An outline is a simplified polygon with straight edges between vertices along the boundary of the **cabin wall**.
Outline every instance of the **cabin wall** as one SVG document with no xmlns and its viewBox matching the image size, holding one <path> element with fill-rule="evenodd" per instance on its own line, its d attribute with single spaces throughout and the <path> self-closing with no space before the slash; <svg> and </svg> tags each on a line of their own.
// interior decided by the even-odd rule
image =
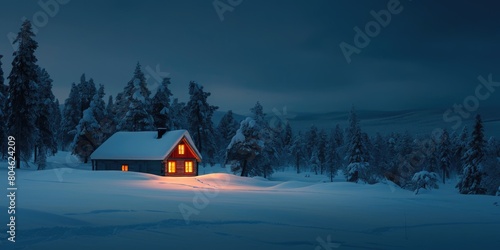
<svg viewBox="0 0 500 250">
<path fill-rule="evenodd" d="M 128 171 L 148 173 L 159 175 L 164 175 L 164 166 L 162 162 L 158 160 L 156 161 L 129 160 L 128 160 L 95 160 L 95 170 L 112 170 L 121 171 L 124 164 L 128 165 Z"/>
<path fill-rule="evenodd" d="M 197 176 L 198 171 L 197 170 L 198 166 L 197 161 L 195 158 L 173 158 L 171 157 L 164 161 L 165 163 L 165 170 L 166 176 Z M 174 173 L 169 173 L 168 170 L 168 161 L 172 161 L 176 162 L 176 172 Z M 193 162 L 193 172 L 191 173 L 186 173 L 185 170 L 185 161 L 189 161 Z"/>
</svg>

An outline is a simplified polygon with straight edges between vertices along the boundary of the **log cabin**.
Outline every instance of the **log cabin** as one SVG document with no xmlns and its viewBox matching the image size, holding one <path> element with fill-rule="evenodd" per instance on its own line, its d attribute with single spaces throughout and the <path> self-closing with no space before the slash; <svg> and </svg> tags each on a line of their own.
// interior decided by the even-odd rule
<svg viewBox="0 0 500 250">
<path fill-rule="evenodd" d="M 201 155 L 197 149 L 187 130 L 179 130 L 169 131 L 161 128 L 156 131 L 126 132 L 117 132 L 108 139 L 91 154 L 92 170 L 107 170 L 130 171 L 149 173 L 164 176 L 198 176 L 198 166 L 202 159 Z"/>
</svg>

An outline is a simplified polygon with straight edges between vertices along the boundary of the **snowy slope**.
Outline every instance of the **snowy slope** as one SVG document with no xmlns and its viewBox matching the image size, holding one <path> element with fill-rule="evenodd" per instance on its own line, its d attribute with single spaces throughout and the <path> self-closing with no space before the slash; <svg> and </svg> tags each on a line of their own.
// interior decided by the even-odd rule
<svg viewBox="0 0 500 250">
<path fill-rule="evenodd" d="M 459 195 L 452 185 L 446 185 L 437 190 L 423 191 L 418 196 L 389 184 L 365 185 L 346 183 L 338 179 L 333 183 L 324 183 L 325 177 L 287 172 L 277 172 L 271 180 L 260 178 L 244 178 L 225 173 L 216 173 L 193 177 L 163 177 L 140 173 L 107 171 L 89 171 L 89 165 L 75 163 L 71 157 L 61 153 L 49 160 L 55 168 L 43 171 L 24 169 L 18 170 L 18 214 L 17 241 L 14 245 L 6 240 L 5 230 L 1 230 L 0 249 L 245 249 L 489 249 L 500 246 L 500 197 Z M 6 163 L 2 161 L 0 173 L 2 179 L 6 180 Z M 7 200 L 4 195 L 0 201 L 0 211 L 6 211 Z M 221 168 L 207 168 L 200 171 L 225 171 Z M 7 221 L 7 213 L 0 214 L 1 221 Z M 193 213 L 188 216 L 179 209 Z M 332 244 L 326 244 L 329 237 Z"/>
</svg>

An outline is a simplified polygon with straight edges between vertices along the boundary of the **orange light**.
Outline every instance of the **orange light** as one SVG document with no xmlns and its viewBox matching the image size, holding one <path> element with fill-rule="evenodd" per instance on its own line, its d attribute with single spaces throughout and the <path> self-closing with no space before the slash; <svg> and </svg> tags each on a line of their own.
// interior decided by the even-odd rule
<svg viewBox="0 0 500 250">
<path fill-rule="evenodd" d="M 128 165 L 124 164 L 122 166 L 122 171 L 128 171 Z"/>
<path fill-rule="evenodd" d="M 188 173 L 192 173 L 193 171 L 193 162 L 191 161 L 186 161 L 185 164 L 185 172 Z"/>
<path fill-rule="evenodd" d="M 178 145 L 178 153 L 181 155 L 185 154 L 185 146 L 183 144 L 179 144 L 181 145 Z"/>
<path fill-rule="evenodd" d="M 176 171 L 176 163 L 173 161 L 169 161 L 168 164 L 168 173 L 175 173 Z"/>
</svg>

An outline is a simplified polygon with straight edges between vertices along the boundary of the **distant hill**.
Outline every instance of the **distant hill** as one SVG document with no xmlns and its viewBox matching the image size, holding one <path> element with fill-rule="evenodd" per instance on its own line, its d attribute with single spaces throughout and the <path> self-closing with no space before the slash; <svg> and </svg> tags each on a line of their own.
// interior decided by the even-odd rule
<svg viewBox="0 0 500 250">
<path fill-rule="evenodd" d="M 408 131 L 413 134 L 428 134 L 436 128 L 445 128 L 452 132 L 452 127 L 456 123 L 448 123 L 443 120 L 443 114 L 446 110 L 416 110 L 384 111 L 359 110 L 357 111 L 361 124 L 362 130 L 372 135 L 378 132 L 384 134 L 395 132 L 401 133 Z M 324 113 L 298 112 L 288 111 L 287 114 L 283 114 L 278 116 L 268 113 L 268 119 L 282 119 L 288 121 L 295 130 L 300 130 L 304 131 L 309 129 L 311 125 L 315 125 L 319 128 L 328 130 L 333 128 L 338 124 L 343 128 L 347 128 L 347 123 L 349 112 L 330 112 Z M 485 107 L 478 111 L 482 116 L 485 128 L 486 135 L 500 138 L 500 114 L 495 107 Z M 459 133 L 464 125 L 468 126 L 470 132 L 474 119 L 474 113 L 469 119 L 463 119 L 463 125 L 456 132 Z M 214 123 L 216 126 L 225 112 L 216 111 L 214 115 Z M 246 116 L 235 114 L 236 120 L 241 120 Z"/>
</svg>

